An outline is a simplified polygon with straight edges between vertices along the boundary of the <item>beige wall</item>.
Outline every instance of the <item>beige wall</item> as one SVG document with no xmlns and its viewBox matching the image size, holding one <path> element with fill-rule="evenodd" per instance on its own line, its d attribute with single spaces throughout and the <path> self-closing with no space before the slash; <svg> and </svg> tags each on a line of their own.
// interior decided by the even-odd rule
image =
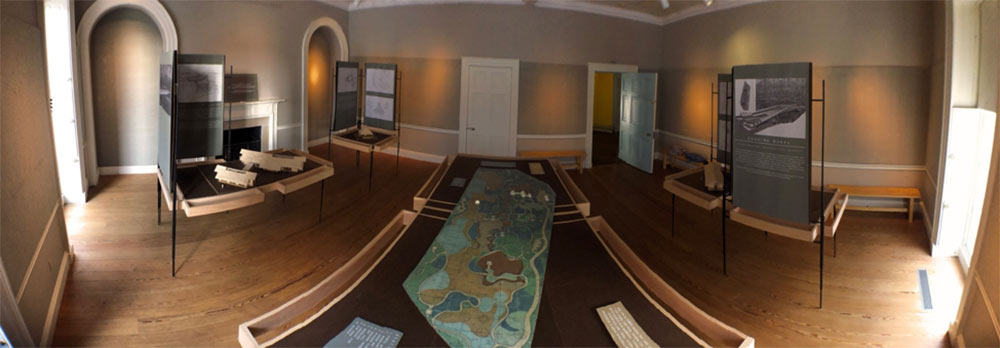
<svg viewBox="0 0 1000 348">
<path fill-rule="evenodd" d="M 726 73 L 735 65 L 805 61 L 813 63 L 814 97 L 820 98 L 822 80 L 826 80 L 826 161 L 853 164 L 901 165 L 910 167 L 900 171 L 841 168 L 827 171 L 827 183 L 875 185 L 879 183 L 906 182 L 918 187 L 926 183 L 926 174 L 918 168 L 927 161 L 928 120 L 931 106 L 928 96 L 932 79 L 932 12 L 930 2 L 908 2 L 774 1 L 724 10 L 666 25 L 662 31 L 663 56 L 660 83 L 658 129 L 698 140 L 701 144 L 661 134 L 658 142 L 661 149 L 676 143 L 708 157 L 708 146 L 715 117 L 711 111 L 710 87 L 718 73 Z M 821 129 L 820 105 L 816 103 L 814 110 L 814 160 L 820 160 L 818 141 Z"/>
<path fill-rule="evenodd" d="M 314 20 L 324 17 L 330 17 L 337 21 L 346 33 L 348 29 L 348 15 L 346 11 L 315 1 L 163 1 L 164 6 L 172 18 L 178 33 L 179 53 L 225 54 L 227 65 L 233 65 L 235 73 L 254 73 L 258 75 L 259 95 L 261 99 L 283 98 L 287 101 L 278 105 L 279 124 L 277 147 L 298 148 L 301 141 L 302 97 L 301 88 L 305 82 L 301 78 L 302 44 L 306 29 Z M 91 5 L 91 1 L 76 1 L 75 6 L 77 22 Z"/>
<path fill-rule="evenodd" d="M 53 293 L 58 290 L 60 272 L 68 245 L 57 176 L 50 117 L 47 108 L 48 102 L 45 67 L 44 43 L 40 20 L 40 6 L 38 2 L 4 1 L 0 4 L 0 49 L 4 56 L 0 63 L 0 81 L 4 82 L 0 94 L 0 213 L 0 258 L 11 288 L 0 290 L 23 294 L 17 304 L 18 310 L 4 306 L 0 311 L 4 312 L 2 324 L 10 336 L 18 326 L 9 321 L 15 320 L 11 313 L 19 313 L 27 327 L 29 335 L 36 345 L 42 342 L 44 328 L 47 322 L 54 322 Z M 17 337 L 13 337 L 15 345 L 30 345 Z"/>
<path fill-rule="evenodd" d="M 942 120 L 945 108 L 947 107 L 944 103 L 945 81 L 945 44 L 947 33 L 945 26 L 946 12 L 946 2 L 933 2 L 932 7 L 932 41 L 929 94 L 928 99 L 929 103 L 928 124 L 925 145 L 925 162 L 927 177 L 920 189 L 925 208 L 925 212 L 928 216 L 928 221 L 934 221 L 935 208 L 937 200 L 938 173 L 940 166 L 940 157 L 942 133 Z"/>
<path fill-rule="evenodd" d="M 157 143 L 148 140 L 156 138 L 158 104 L 157 95 L 160 53 L 162 49 L 162 40 L 156 25 L 148 15 L 137 9 L 122 8 L 111 11 L 99 20 L 92 31 L 90 54 L 92 80 L 94 126 L 98 167 L 115 166 L 155 165 Z"/>
<path fill-rule="evenodd" d="M 588 62 L 635 64 L 648 69 L 656 69 L 660 64 L 660 27 L 628 20 L 577 12 L 521 6 L 489 5 L 429 5 L 373 9 L 351 12 L 351 60 L 399 64 L 402 79 L 401 110 L 403 123 L 454 131 L 458 129 L 462 56 L 520 59 L 518 133 L 528 135 L 578 134 L 586 132 L 586 66 Z M 402 143 L 404 148 L 444 155 L 457 151 L 457 135 L 404 129 Z M 566 146 L 565 140 L 518 139 L 519 149 Z M 582 138 L 571 141 L 571 147 L 583 149 Z M 426 146 L 427 140 L 448 145 Z M 406 139 L 421 139 L 421 144 Z"/>
<path fill-rule="evenodd" d="M 332 90 L 333 86 L 332 75 L 332 65 L 336 60 L 333 55 L 333 43 L 335 39 L 329 29 L 322 28 L 314 33 L 309 43 L 308 56 L 308 66 L 307 70 L 308 78 L 307 84 L 309 127 L 309 140 L 320 138 L 326 139 L 330 126 L 333 104 Z"/>
</svg>

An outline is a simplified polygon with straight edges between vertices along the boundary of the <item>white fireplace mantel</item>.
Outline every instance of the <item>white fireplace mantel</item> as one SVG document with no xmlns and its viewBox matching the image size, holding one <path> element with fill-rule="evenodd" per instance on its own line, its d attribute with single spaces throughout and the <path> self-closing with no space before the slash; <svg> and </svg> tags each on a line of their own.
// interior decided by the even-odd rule
<svg viewBox="0 0 1000 348">
<path fill-rule="evenodd" d="M 225 103 L 224 119 L 225 128 L 228 129 L 228 121 L 257 121 L 266 117 L 267 121 L 261 122 L 266 125 L 268 137 L 266 144 L 262 144 L 265 151 L 276 149 L 278 127 L 277 122 L 278 104 L 284 102 L 286 99 L 275 98 L 255 101 L 235 102 Z"/>
</svg>

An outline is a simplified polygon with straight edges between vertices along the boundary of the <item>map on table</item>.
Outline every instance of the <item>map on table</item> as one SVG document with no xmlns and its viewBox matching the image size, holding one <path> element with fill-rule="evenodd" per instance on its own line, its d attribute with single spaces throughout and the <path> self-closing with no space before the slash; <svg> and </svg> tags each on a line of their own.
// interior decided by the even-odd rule
<svg viewBox="0 0 1000 348">
<path fill-rule="evenodd" d="M 422 258 L 403 283 L 407 294 L 438 334 L 452 347 L 529 347 L 534 333 L 547 259 L 556 195 L 550 186 L 518 170 L 481 168 L 476 172 L 447 221 Z"/>
</svg>

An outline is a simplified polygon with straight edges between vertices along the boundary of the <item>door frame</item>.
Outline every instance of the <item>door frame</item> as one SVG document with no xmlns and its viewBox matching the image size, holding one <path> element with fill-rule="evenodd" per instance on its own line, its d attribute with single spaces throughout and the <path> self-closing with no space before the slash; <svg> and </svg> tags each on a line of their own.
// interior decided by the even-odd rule
<svg viewBox="0 0 1000 348">
<path fill-rule="evenodd" d="M 468 127 L 468 107 L 469 69 L 473 66 L 482 66 L 508 68 L 512 69 L 512 76 L 511 83 L 512 87 L 510 103 L 511 119 L 508 135 L 509 142 L 507 151 L 509 156 L 516 156 L 517 152 L 517 133 L 519 85 L 519 59 L 513 59 L 492 58 L 476 57 L 469 57 L 463 56 L 461 59 L 462 63 L 461 70 L 460 105 L 459 126 L 458 133 L 459 137 L 458 142 L 458 153 L 466 153 L 467 148 L 466 144 Z"/>
<path fill-rule="evenodd" d="M 587 112 L 585 148 L 586 156 L 583 164 L 586 169 L 592 167 L 593 133 L 593 113 L 595 73 L 600 72 L 618 73 L 633 72 L 638 72 L 638 65 L 598 63 L 588 63 L 587 90 Z M 654 137 L 654 145 L 655 143 L 655 135 Z"/>
</svg>

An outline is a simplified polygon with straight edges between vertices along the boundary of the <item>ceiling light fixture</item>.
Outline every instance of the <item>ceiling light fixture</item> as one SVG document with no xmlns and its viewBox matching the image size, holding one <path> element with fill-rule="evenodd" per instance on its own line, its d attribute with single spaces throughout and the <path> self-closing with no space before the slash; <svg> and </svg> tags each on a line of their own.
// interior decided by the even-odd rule
<svg viewBox="0 0 1000 348">
<path fill-rule="evenodd" d="M 669 7 L 669 0 L 660 0 L 661 5 L 663 9 L 665 9 Z"/>
</svg>

